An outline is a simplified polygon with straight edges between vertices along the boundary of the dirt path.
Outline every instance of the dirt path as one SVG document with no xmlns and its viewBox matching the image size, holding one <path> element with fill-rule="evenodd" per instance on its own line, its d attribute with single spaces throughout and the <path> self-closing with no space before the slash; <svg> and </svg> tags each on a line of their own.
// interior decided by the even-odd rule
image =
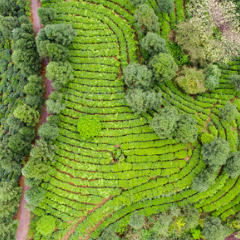
<svg viewBox="0 0 240 240">
<path fill-rule="evenodd" d="M 24 176 L 21 176 L 19 182 L 20 186 L 24 187 L 23 188 L 23 195 L 21 199 L 20 205 L 18 210 L 17 215 L 16 215 L 19 221 L 19 225 L 18 227 L 16 240 L 28 240 L 27 235 L 29 230 L 30 218 L 30 213 L 25 207 L 26 201 L 24 197 L 25 193 L 29 188 L 26 184 L 25 186 L 25 180 Z M 40 20 L 37 13 L 38 8 L 41 6 L 40 1 L 41 0 L 32 0 L 32 5 L 31 3 L 32 11 L 32 16 L 34 28 L 37 36 L 37 34 L 43 26 L 40 25 Z M 44 83 L 46 88 L 46 97 L 47 99 L 49 95 L 53 90 L 53 89 L 51 85 L 51 81 L 47 79 L 46 78 Z M 48 114 L 46 110 L 46 107 L 44 105 L 42 117 L 40 120 L 40 124 L 47 121 L 46 120 Z M 43 69 L 46 69 L 47 64 L 48 66 L 48 61 L 45 59 L 43 59 L 42 64 Z"/>
</svg>

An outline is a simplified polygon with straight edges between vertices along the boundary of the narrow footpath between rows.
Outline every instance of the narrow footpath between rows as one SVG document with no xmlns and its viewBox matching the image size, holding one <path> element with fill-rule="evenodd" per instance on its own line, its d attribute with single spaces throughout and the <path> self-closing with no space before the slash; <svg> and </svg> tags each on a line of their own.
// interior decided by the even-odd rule
<svg viewBox="0 0 240 240">
<path fill-rule="evenodd" d="M 21 187 L 23 187 L 23 193 L 18 211 L 17 216 L 19 223 L 16 240 L 25 240 L 29 239 L 27 237 L 29 229 L 30 221 L 30 213 L 25 207 L 26 201 L 24 197 L 26 190 L 30 188 L 25 184 L 25 180 L 23 174 L 20 178 L 19 182 Z M 42 26 L 41 26 L 39 17 L 37 13 L 38 8 L 41 6 L 40 1 L 41 0 L 32 0 L 31 6 L 32 8 L 32 17 L 33 21 L 34 29 L 37 35 L 40 30 Z M 53 89 L 51 85 L 51 81 L 47 79 L 46 78 L 44 82 L 46 89 L 46 98 L 49 98 L 48 97 L 53 90 Z M 46 117 L 47 119 L 48 114 L 46 110 L 46 106 L 44 106 L 41 118 L 40 120 L 40 124 L 46 122 Z M 48 66 L 48 61 L 44 58 L 42 61 L 42 69 L 46 69 L 47 64 Z"/>
</svg>

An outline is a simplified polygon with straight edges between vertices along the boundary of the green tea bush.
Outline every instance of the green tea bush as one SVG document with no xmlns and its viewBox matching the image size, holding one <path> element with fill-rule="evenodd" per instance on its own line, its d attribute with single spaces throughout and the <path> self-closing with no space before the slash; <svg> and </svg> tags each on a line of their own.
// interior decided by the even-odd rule
<svg viewBox="0 0 240 240">
<path fill-rule="evenodd" d="M 138 9 L 135 11 L 134 18 L 135 19 L 137 28 L 140 33 L 145 33 L 148 31 L 152 31 L 156 32 L 160 30 L 160 25 L 157 17 L 153 9 L 146 4 L 141 4 Z"/>
<path fill-rule="evenodd" d="M 169 51 L 166 45 L 166 40 L 164 39 L 159 35 L 155 33 L 149 32 L 148 32 L 146 36 L 142 39 L 141 44 L 142 48 L 146 50 L 150 55 L 156 55 L 160 53 L 169 53 Z"/>
<path fill-rule="evenodd" d="M 227 159 L 226 164 L 224 168 L 224 169 L 228 174 L 230 176 L 233 178 L 235 178 L 240 175 L 240 152 L 233 152 Z"/>
<path fill-rule="evenodd" d="M 164 53 L 160 53 L 160 54 L 153 56 L 149 63 L 149 67 L 153 72 L 153 76 L 155 81 L 160 84 L 170 80 L 175 77 L 176 72 L 178 69 L 178 67 L 173 58 L 170 54 Z"/>
<path fill-rule="evenodd" d="M 220 114 L 218 115 L 224 119 L 222 120 L 225 120 L 230 123 L 232 121 L 236 119 L 239 115 L 237 108 L 238 107 L 234 104 L 232 104 L 229 100 L 224 107 L 220 109 Z"/>
<path fill-rule="evenodd" d="M 214 140 L 214 136 L 213 135 L 206 132 L 204 132 L 201 136 L 201 141 L 203 145 L 207 143 L 209 143 Z"/>
<path fill-rule="evenodd" d="M 196 94 L 201 93 L 206 91 L 206 89 L 204 86 L 205 74 L 204 76 L 203 70 L 198 70 L 194 67 L 195 68 L 189 68 L 185 66 L 184 66 L 182 71 L 181 72 L 183 75 L 176 78 L 176 81 L 178 84 L 186 93 L 191 94 Z"/>
<path fill-rule="evenodd" d="M 129 225 L 135 229 L 139 229 L 143 226 L 144 222 L 144 216 L 136 212 L 132 213 L 130 218 Z"/>
<path fill-rule="evenodd" d="M 99 133 L 102 129 L 102 125 L 100 120 L 98 116 L 96 115 L 86 115 L 88 116 L 83 116 L 79 118 L 77 126 L 78 132 L 79 130 L 80 136 L 84 139 L 91 139 L 98 135 Z"/>
<path fill-rule="evenodd" d="M 44 215 L 38 220 L 36 230 L 40 233 L 45 236 L 52 233 L 55 229 L 56 225 L 56 219 L 52 216 L 46 215 Z"/>
</svg>

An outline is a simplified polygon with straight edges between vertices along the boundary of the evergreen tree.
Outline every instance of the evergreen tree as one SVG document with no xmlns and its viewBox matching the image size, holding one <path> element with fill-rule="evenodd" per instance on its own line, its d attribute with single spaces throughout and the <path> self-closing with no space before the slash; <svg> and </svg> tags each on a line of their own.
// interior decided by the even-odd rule
<svg viewBox="0 0 240 240">
<path fill-rule="evenodd" d="M 236 119 L 239 115 L 237 108 L 238 107 L 234 104 L 230 103 L 230 101 L 228 101 L 224 107 L 220 109 L 220 112 L 219 116 L 225 120 L 230 123 L 232 121 Z"/>
</svg>

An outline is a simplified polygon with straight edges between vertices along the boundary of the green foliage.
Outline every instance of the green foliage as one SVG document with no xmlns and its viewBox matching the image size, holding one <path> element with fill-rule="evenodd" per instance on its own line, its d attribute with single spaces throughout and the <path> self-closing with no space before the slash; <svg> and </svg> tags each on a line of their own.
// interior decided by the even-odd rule
<svg viewBox="0 0 240 240">
<path fill-rule="evenodd" d="M 129 225 L 135 229 L 139 229 L 143 226 L 144 222 L 144 216 L 136 212 L 135 211 L 132 215 L 131 213 L 130 222 L 129 220 Z"/>
<path fill-rule="evenodd" d="M 41 187 L 38 186 L 27 190 L 24 196 L 24 199 L 25 197 L 27 203 L 26 206 L 29 211 L 33 211 L 39 204 L 44 198 L 46 193 L 46 190 Z"/>
<path fill-rule="evenodd" d="M 30 146 L 29 142 L 28 142 L 24 139 L 23 138 L 21 134 L 19 133 L 17 133 L 13 135 L 9 138 L 8 146 L 12 151 L 18 153 L 24 153 L 22 152 L 26 153 L 22 155 L 24 155 L 30 150 Z"/>
<path fill-rule="evenodd" d="M 157 17 L 153 9 L 146 4 L 141 4 L 138 9 L 135 11 L 134 18 L 136 22 L 136 25 L 140 33 L 145 33 L 149 31 L 153 31 L 155 32 L 159 31 L 160 25 Z"/>
<path fill-rule="evenodd" d="M 44 122 L 38 130 L 38 133 L 40 137 L 47 141 L 56 140 L 57 136 L 58 138 L 59 132 L 59 128 L 56 126 L 58 125 L 52 124 L 45 122 L 45 124 Z"/>
<path fill-rule="evenodd" d="M 46 72 L 47 71 L 46 77 L 53 81 L 53 83 L 52 85 L 54 89 L 58 90 L 64 86 L 70 81 L 73 79 L 73 69 L 70 63 L 66 61 L 67 62 L 50 62 L 47 66 Z"/>
<path fill-rule="evenodd" d="M 177 123 L 176 130 L 174 135 L 176 139 L 177 140 L 182 142 L 185 143 L 191 142 L 192 143 L 196 141 L 198 133 L 198 129 L 196 125 L 197 123 L 197 121 L 190 115 L 180 114 Z"/>
<path fill-rule="evenodd" d="M 142 39 L 141 44 L 142 48 L 146 50 L 150 55 L 155 55 L 161 53 L 169 53 L 169 51 L 166 45 L 166 40 L 164 39 L 159 35 L 155 33 L 149 32 L 148 32 L 146 36 Z"/>
<path fill-rule="evenodd" d="M 106 228 L 101 236 L 101 237 L 98 238 L 98 240 L 119 240 L 119 238 L 116 234 L 114 230 L 110 225 L 108 228 Z"/>
<path fill-rule="evenodd" d="M 207 240 L 224 240 L 227 235 L 229 234 L 229 230 L 224 226 L 221 224 L 221 220 L 219 218 L 211 217 L 207 217 L 204 222 L 203 230 L 202 233 L 203 237 Z"/>
<path fill-rule="evenodd" d="M 60 122 L 60 120 L 58 116 L 56 115 L 51 115 L 47 117 L 47 122 L 51 124 L 56 124 L 57 126 Z"/>
<path fill-rule="evenodd" d="M 237 91 L 240 92 L 240 75 L 236 74 L 231 74 L 230 77 L 230 81 L 234 86 Z"/>
<path fill-rule="evenodd" d="M 55 229 L 56 225 L 56 220 L 53 216 L 45 215 L 44 215 L 38 220 L 37 225 L 37 226 L 36 230 L 43 235 L 45 235 L 45 236 L 52 233 Z"/>
<path fill-rule="evenodd" d="M 153 86 L 152 75 L 152 71 L 148 69 L 145 65 L 141 65 L 137 63 L 131 63 L 123 69 L 124 80 L 126 84 L 129 88 L 141 88 L 145 89 L 149 88 Z"/>
<path fill-rule="evenodd" d="M 221 71 L 218 67 L 217 65 L 210 64 L 204 69 L 205 79 L 204 86 L 211 91 L 216 88 L 218 87 L 221 75 Z"/>
<path fill-rule="evenodd" d="M 1 0 L 0 3 L 0 15 L 5 16 L 11 16 L 15 15 L 16 4 L 16 0 Z"/>
<path fill-rule="evenodd" d="M 218 166 L 223 165 L 225 164 L 230 151 L 230 147 L 229 143 L 225 140 L 221 138 L 217 138 L 215 137 L 213 141 L 209 143 L 204 144 L 202 148 L 203 160 L 209 165 L 214 165 Z"/>
<path fill-rule="evenodd" d="M 208 133 L 209 132 L 204 132 L 201 136 L 201 141 L 203 145 L 207 143 L 209 143 L 214 140 L 214 136 L 213 135 Z"/>
<path fill-rule="evenodd" d="M 154 80 L 158 83 L 163 83 L 170 80 L 175 77 L 176 72 L 178 69 L 178 67 L 174 60 L 172 56 L 166 53 L 160 53 L 160 54 L 153 56 L 154 57 L 150 60 L 149 65 L 150 69 L 152 69 L 153 73 Z"/>
<path fill-rule="evenodd" d="M 235 178 L 240 175 L 240 152 L 233 152 L 227 159 L 226 164 L 224 168 L 224 169 L 229 175 L 230 176 L 233 178 Z"/>
<path fill-rule="evenodd" d="M 158 135 L 160 139 L 172 139 L 176 128 L 176 123 L 178 119 L 178 113 L 176 109 L 172 107 L 166 106 L 158 111 L 158 113 L 155 113 L 153 118 L 151 122 L 150 121 L 150 126 Z"/>
<path fill-rule="evenodd" d="M 39 112 L 31 107 L 25 104 L 24 105 L 20 105 L 15 109 L 13 113 L 14 117 L 18 118 L 19 119 L 25 123 L 26 123 L 27 126 L 32 126 L 39 122 L 38 118 L 39 116 Z"/>
<path fill-rule="evenodd" d="M 80 136 L 84 139 L 91 139 L 98 135 L 99 133 L 102 129 L 102 125 L 100 120 L 98 116 L 94 115 L 86 115 L 88 116 L 83 116 L 79 118 L 77 126 L 78 132 L 79 130 Z"/>
<path fill-rule="evenodd" d="M 145 91 L 141 89 L 135 88 L 137 89 L 129 89 L 127 92 L 126 98 L 127 104 L 131 107 L 133 111 L 139 114 L 143 112 L 145 112 L 149 109 L 157 109 L 161 106 L 162 102 L 162 96 L 161 92 L 156 93 L 154 90 L 149 90 Z"/>
<path fill-rule="evenodd" d="M 236 119 L 239 115 L 237 108 L 238 107 L 234 104 L 232 104 L 229 100 L 224 107 L 220 109 L 220 113 L 219 116 L 225 120 L 230 123 L 232 121 Z"/>
<path fill-rule="evenodd" d="M 72 27 L 69 23 L 69 25 L 63 24 L 54 24 L 50 25 L 47 25 L 44 29 L 46 36 L 49 40 L 61 45 L 66 46 L 70 44 L 77 34 L 77 33 Z"/>
<path fill-rule="evenodd" d="M 59 91 L 55 91 L 53 92 L 49 95 L 49 99 L 46 102 L 47 108 L 47 112 L 51 114 L 58 114 L 62 111 L 61 110 L 65 109 L 65 105 L 63 104 L 62 103 L 62 93 L 58 92 Z"/>
<path fill-rule="evenodd" d="M 193 239 L 198 240 L 202 238 L 202 233 L 200 229 L 198 228 L 194 228 L 196 229 L 191 229 L 191 232 Z"/>
<path fill-rule="evenodd" d="M 158 1 L 159 10 L 160 12 L 165 13 L 171 14 L 173 12 L 174 8 L 174 0 L 158 0 L 157 3 Z"/>
<path fill-rule="evenodd" d="M 201 93 L 206 91 L 206 89 L 204 86 L 205 74 L 204 76 L 203 70 L 198 70 L 194 67 L 195 68 L 189 68 L 185 66 L 184 66 L 182 71 L 181 72 L 183 75 L 176 78 L 176 81 L 178 84 L 186 93 L 191 94 L 196 94 Z"/>
<path fill-rule="evenodd" d="M 146 3 L 148 1 L 146 0 L 129 0 L 131 4 L 137 7 L 139 7 L 141 5 Z"/>
<path fill-rule="evenodd" d="M 26 94 L 31 95 L 41 95 L 43 92 L 43 87 L 38 83 L 34 83 L 30 82 L 24 86 L 24 90 Z"/>
<path fill-rule="evenodd" d="M 13 35 L 12 37 L 12 31 L 15 27 L 16 28 L 20 26 L 19 24 L 19 21 L 17 17 L 11 17 L 13 16 L 5 17 L 0 16 L 0 30 L 1 30 L 4 37 L 8 39 L 12 39 Z"/>
<path fill-rule="evenodd" d="M 183 216 L 183 220 L 185 223 L 184 227 L 187 231 L 188 230 L 195 228 L 198 224 L 199 217 L 200 215 L 197 209 L 193 207 L 191 207 L 188 205 L 187 205 L 183 207 L 182 211 Z"/>
<path fill-rule="evenodd" d="M 35 129 L 31 127 L 22 127 L 19 131 L 19 132 L 24 140 L 30 142 L 34 140 L 35 138 Z"/>
<path fill-rule="evenodd" d="M 38 15 L 40 19 L 40 24 L 47 25 L 47 24 L 51 24 L 54 19 L 56 16 L 55 9 L 51 8 L 38 8 Z"/>
</svg>

